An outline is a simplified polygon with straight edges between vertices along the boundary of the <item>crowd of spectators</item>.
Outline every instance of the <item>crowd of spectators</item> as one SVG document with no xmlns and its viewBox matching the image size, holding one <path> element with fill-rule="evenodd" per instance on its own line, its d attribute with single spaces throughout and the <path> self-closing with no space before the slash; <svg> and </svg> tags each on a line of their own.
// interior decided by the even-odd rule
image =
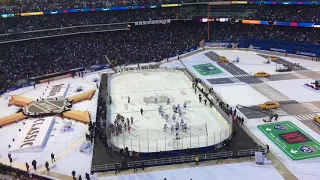
<svg viewBox="0 0 320 180">
<path fill-rule="evenodd" d="M 23 12 L 44 11 L 48 10 L 67 9 L 92 8 L 98 8 L 114 6 L 122 6 L 145 5 L 157 5 L 166 4 L 187 3 L 207 2 L 210 0 L 124 0 L 120 1 L 116 0 L 86 0 L 80 1 L 72 0 L 68 1 L 62 0 L 23 0 L 19 1 L 11 0 L 0 0 L 0 13 L 12 13 Z M 215 0 L 213 1 L 219 1 Z"/>
<path fill-rule="evenodd" d="M 169 24 L 133 26 L 130 30 L 103 32 L 105 33 L 82 34 L 16 42 L 0 44 L 0 76 L 5 81 L 1 81 L 0 89 L 8 88 L 20 79 L 27 79 L 31 77 L 80 67 L 86 67 L 106 62 L 104 55 L 107 55 L 111 61 L 116 64 L 122 64 L 142 62 L 158 61 L 166 58 L 170 55 L 174 55 L 185 50 L 189 47 L 196 44 L 203 39 L 207 39 L 207 24 L 202 23 L 184 22 L 178 22 Z M 270 26 L 263 26 L 259 25 L 251 26 L 239 24 L 219 23 L 211 23 L 210 32 L 210 40 L 224 40 L 248 38 L 255 38 L 274 39 L 290 41 L 300 41 L 318 43 L 320 42 L 320 34 L 318 30 L 313 28 L 298 28 Z"/>
<path fill-rule="evenodd" d="M 49 180 L 49 178 L 44 177 L 25 171 L 3 164 L 0 163 L 0 179 L 12 179 L 29 180 L 35 180 L 33 179 L 42 180 Z"/>
<path fill-rule="evenodd" d="M 47 29 L 61 28 L 92 25 L 116 23 L 143 21 L 167 19 L 177 19 L 185 17 L 188 17 L 188 14 L 181 14 L 181 7 L 177 7 L 173 8 L 146 9 L 140 10 L 114 11 L 79 13 L 74 13 L 50 15 L 40 16 L 16 17 L 0 19 L 0 34 L 17 33 Z M 320 6 L 307 6 L 293 5 L 289 6 L 283 5 L 266 5 L 258 7 L 257 11 L 251 15 L 248 19 L 254 19 L 270 21 L 279 21 L 302 22 L 320 22 Z M 71 33 L 75 32 L 79 32 L 79 28 L 76 30 L 63 30 Z M 0 37 L 1 41 L 3 41 L 9 38 Z M 61 30 L 56 34 L 61 34 Z M 84 28 L 80 31 L 86 31 Z M 30 36 L 29 34 L 24 36 Z"/>
<path fill-rule="evenodd" d="M 98 24 L 103 24 L 118 23 L 140 21 L 156 20 L 165 19 L 176 19 L 179 14 L 179 8 L 165 8 L 163 9 L 149 9 L 139 10 L 117 11 L 91 12 L 85 13 L 74 13 L 51 15 L 41 16 L 21 17 L 17 17 L 4 19 L 0 20 L 0 34 L 11 32 L 19 32 L 39 30 L 44 29 L 61 28 L 65 27 L 78 26 Z"/>
<path fill-rule="evenodd" d="M 265 6 L 260 6 L 260 8 L 258 8 L 257 12 L 250 17 L 250 19 L 254 19 L 272 21 L 280 21 L 299 22 L 309 22 L 320 23 L 320 6 L 313 6 L 307 5 L 303 6 L 299 5 L 290 5 L 292 6 L 284 5 L 263 5 Z"/>
</svg>

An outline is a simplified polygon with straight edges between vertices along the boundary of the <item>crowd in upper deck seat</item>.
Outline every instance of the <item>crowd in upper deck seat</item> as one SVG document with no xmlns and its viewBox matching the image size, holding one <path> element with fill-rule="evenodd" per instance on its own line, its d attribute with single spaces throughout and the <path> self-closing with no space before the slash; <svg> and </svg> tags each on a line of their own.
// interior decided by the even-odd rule
<svg viewBox="0 0 320 180">
<path fill-rule="evenodd" d="M 0 89 L 8 88 L 13 85 L 16 81 L 53 72 L 57 72 L 79 67 L 86 67 L 106 62 L 104 55 L 108 56 L 110 60 L 116 64 L 157 61 L 164 59 L 170 55 L 174 55 L 197 43 L 201 40 L 207 38 L 207 25 L 202 23 L 183 23 L 181 22 L 164 25 L 153 25 L 135 26 L 130 30 L 67 36 L 0 44 Z M 320 43 L 320 34 L 317 29 L 309 28 L 300 28 L 268 26 L 252 26 L 236 24 L 222 23 L 212 23 L 210 30 L 210 40 L 222 40 L 248 38 L 256 38 L 275 39 L 293 41 L 302 41 L 316 43 Z"/>
<path fill-rule="evenodd" d="M 54 10 L 61 9 L 69 9 L 92 8 L 98 8 L 114 6 L 123 6 L 144 5 L 159 5 L 164 4 L 197 3 L 205 2 L 222 1 L 231 1 L 229 0 L 83 0 L 79 1 L 75 0 L 17 0 L 0 0 L 0 14 L 7 13 L 27 12 L 40 11 Z M 305 0 L 308 1 L 314 1 L 312 0 Z"/>
<path fill-rule="evenodd" d="M 9 28 L 14 32 L 32 31 L 33 30 L 47 29 L 65 27 L 86 25 L 97 24 L 102 24 L 115 23 L 126 22 L 141 21 L 165 19 L 176 19 L 179 14 L 179 9 L 175 8 L 165 9 L 153 9 L 139 10 L 117 11 L 96 12 L 82 13 L 78 13 L 62 14 L 42 16 L 21 17 L 9 18 L 0 20 L 0 34 L 7 33 Z"/>
<path fill-rule="evenodd" d="M 139 10 L 117 11 L 96 12 L 80 13 L 73 13 L 41 16 L 19 17 L 0 19 L 0 34 L 12 33 L 46 29 L 76 26 L 86 25 L 101 24 L 115 23 L 139 21 L 166 19 L 178 19 L 183 16 L 180 11 L 180 7 L 175 8 L 149 9 Z M 320 6 L 299 6 L 289 5 L 291 6 L 283 5 L 266 5 L 258 8 L 258 11 L 252 15 L 249 19 L 254 19 L 272 21 L 308 22 L 320 22 Z M 4 37 L 0 37 L 0 41 L 3 41 Z M 69 30 L 74 32 L 77 30 Z"/>
<path fill-rule="evenodd" d="M 320 6 L 318 5 L 314 6 L 306 5 L 303 6 L 299 5 L 265 5 L 260 7 L 258 11 L 251 17 L 249 18 L 254 19 L 272 21 L 281 21 L 300 22 L 311 22 L 320 23 Z"/>
</svg>

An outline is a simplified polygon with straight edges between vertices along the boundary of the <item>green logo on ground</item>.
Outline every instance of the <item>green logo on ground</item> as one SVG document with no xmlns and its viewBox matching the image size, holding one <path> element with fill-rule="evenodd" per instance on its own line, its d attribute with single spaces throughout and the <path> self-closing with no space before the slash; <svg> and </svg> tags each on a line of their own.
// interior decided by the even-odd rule
<svg viewBox="0 0 320 180">
<path fill-rule="evenodd" d="M 193 68 L 197 70 L 197 72 L 203 76 L 212 75 L 223 73 L 221 70 L 210 63 L 206 64 L 204 64 L 194 65 Z"/>
<path fill-rule="evenodd" d="M 289 121 L 282 121 L 284 122 L 279 122 L 267 124 L 259 125 L 258 128 L 271 140 L 286 154 L 293 160 L 301 160 L 311 158 L 320 157 L 320 143 L 313 138 L 302 130 L 296 126 L 296 125 Z"/>
</svg>

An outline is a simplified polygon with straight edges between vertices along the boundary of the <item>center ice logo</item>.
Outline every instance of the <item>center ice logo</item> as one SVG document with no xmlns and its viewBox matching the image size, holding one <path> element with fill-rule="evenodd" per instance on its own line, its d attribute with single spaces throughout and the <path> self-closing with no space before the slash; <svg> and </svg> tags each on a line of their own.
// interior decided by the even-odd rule
<svg viewBox="0 0 320 180">
<path fill-rule="evenodd" d="M 287 127 L 281 124 L 278 124 L 274 126 L 274 129 L 277 130 L 286 130 L 287 128 Z"/>
<path fill-rule="evenodd" d="M 302 146 L 298 149 L 302 152 L 305 153 L 311 153 L 316 152 L 316 149 L 311 146 Z"/>
</svg>

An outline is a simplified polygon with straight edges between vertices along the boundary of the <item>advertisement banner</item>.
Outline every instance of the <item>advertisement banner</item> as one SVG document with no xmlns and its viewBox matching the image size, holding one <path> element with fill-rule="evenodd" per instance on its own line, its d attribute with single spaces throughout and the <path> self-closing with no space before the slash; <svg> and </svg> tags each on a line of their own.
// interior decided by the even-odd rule
<svg viewBox="0 0 320 180">
<path fill-rule="evenodd" d="M 69 72 L 68 74 L 54 77 L 49 78 L 45 79 L 39 80 L 40 83 L 43 83 L 51 81 L 60 79 L 64 78 L 71 77 L 71 75 Z"/>
</svg>

